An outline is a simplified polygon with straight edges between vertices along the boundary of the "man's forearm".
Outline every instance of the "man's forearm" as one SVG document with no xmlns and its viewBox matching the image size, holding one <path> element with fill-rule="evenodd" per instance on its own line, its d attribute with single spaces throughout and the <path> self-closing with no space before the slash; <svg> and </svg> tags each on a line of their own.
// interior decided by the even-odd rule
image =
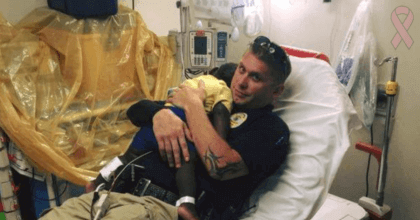
<svg viewBox="0 0 420 220">
<path fill-rule="evenodd" d="M 192 134 L 197 151 L 210 176 L 216 179 L 225 180 L 234 178 L 248 174 L 248 169 L 241 157 L 239 153 L 230 147 L 227 142 L 222 139 L 217 133 L 213 127 L 207 116 L 201 103 L 197 102 L 198 103 L 191 103 L 187 106 L 185 108 L 188 126 Z"/>
<path fill-rule="evenodd" d="M 137 126 L 137 127 L 141 127 L 143 125 L 152 123 L 152 119 L 155 114 L 155 113 L 164 108 L 164 102 L 162 101 L 154 101 L 148 100 L 144 99 L 146 100 L 141 100 L 131 106 L 130 107 L 127 111 L 127 116 L 133 124 Z"/>
</svg>

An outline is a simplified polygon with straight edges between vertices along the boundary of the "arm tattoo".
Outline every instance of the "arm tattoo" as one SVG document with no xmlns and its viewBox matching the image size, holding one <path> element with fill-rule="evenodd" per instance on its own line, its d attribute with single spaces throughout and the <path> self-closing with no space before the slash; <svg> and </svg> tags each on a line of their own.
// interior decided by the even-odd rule
<svg viewBox="0 0 420 220">
<path fill-rule="evenodd" d="M 214 154 L 209 148 L 204 157 L 204 160 L 207 165 L 208 162 L 209 166 L 208 168 L 209 170 L 210 176 L 214 176 L 219 178 L 223 178 L 226 175 L 231 175 L 240 172 L 243 168 L 244 167 L 240 165 L 242 161 L 233 163 L 234 162 L 228 162 L 227 161 L 226 166 L 222 167 L 219 166 L 220 162 L 219 159 L 224 158 Z"/>
</svg>

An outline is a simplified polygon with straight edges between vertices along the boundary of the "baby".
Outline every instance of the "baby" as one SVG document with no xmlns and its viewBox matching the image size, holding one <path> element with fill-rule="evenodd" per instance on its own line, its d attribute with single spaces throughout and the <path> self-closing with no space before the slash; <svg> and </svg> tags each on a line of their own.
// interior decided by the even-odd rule
<svg viewBox="0 0 420 220">
<path fill-rule="evenodd" d="M 198 88 L 199 81 L 203 81 L 205 85 L 205 92 L 204 107 L 212 122 L 214 127 L 221 137 L 225 139 L 229 130 L 230 116 L 230 111 L 232 107 L 232 101 L 231 92 L 229 88 L 233 75 L 237 65 L 233 63 L 228 63 L 210 71 L 209 75 L 205 75 L 184 81 L 183 84 L 194 88 Z M 90 188 L 95 187 L 102 183 L 107 183 L 108 189 L 112 180 L 111 173 L 119 173 L 125 165 L 137 156 L 148 151 L 152 151 L 152 153 L 158 153 L 158 144 L 154 135 L 152 123 L 150 121 L 147 125 L 141 124 L 141 128 L 135 135 L 129 148 L 126 153 L 122 156 L 115 158 L 99 172 L 101 173 L 91 185 Z M 192 142 L 187 142 L 190 158 L 188 162 L 182 159 L 182 165 L 175 172 L 175 178 L 178 191 L 179 199 L 175 205 L 187 208 L 187 215 L 192 215 L 197 218 L 197 213 L 195 209 L 196 187 L 195 174 L 195 165 L 198 160 L 197 152 Z M 141 115 L 140 113 L 154 105 L 159 103 L 148 100 L 142 100 L 128 109 L 127 114 L 134 125 L 140 126 L 139 121 L 143 121 L 149 116 Z M 168 108 L 181 119 L 186 122 L 186 118 L 183 110 L 168 103 L 166 103 L 164 108 Z"/>
</svg>

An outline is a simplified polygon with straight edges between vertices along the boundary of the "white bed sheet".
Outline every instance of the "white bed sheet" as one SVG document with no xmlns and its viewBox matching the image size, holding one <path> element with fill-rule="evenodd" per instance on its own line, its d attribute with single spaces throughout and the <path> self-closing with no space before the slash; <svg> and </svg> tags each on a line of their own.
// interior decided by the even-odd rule
<svg viewBox="0 0 420 220">
<path fill-rule="evenodd" d="M 327 194 L 327 199 L 315 215 L 310 220 L 359 220 L 365 217 L 367 213 L 363 208 L 356 203 L 339 197 L 331 194 Z"/>
<path fill-rule="evenodd" d="M 343 157 L 350 145 L 349 135 L 352 129 L 361 127 L 361 123 L 348 96 L 332 68 L 327 62 L 313 58 L 300 58 L 291 56 L 292 72 L 285 84 L 286 89 L 275 105 L 275 111 L 288 125 L 291 132 L 290 138 L 291 150 L 285 165 L 281 167 L 277 173 L 264 181 L 251 197 L 247 207 L 256 206 L 241 217 L 247 220 L 279 219 L 286 220 L 310 219 L 322 205 L 326 198 L 328 191 Z"/>
</svg>

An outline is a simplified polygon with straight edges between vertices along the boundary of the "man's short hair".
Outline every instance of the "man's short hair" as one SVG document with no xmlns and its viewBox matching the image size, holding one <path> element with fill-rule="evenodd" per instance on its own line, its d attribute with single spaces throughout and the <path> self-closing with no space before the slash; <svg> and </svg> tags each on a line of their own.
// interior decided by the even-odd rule
<svg viewBox="0 0 420 220">
<path fill-rule="evenodd" d="M 269 70 L 271 75 L 277 84 L 283 84 L 291 72 L 291 65 L 290 60 L 287 53 L 279 46 L 273 42 L 270 41 L 267 37 L 263 36 L 259 36 L 251 43 L 248 50 L 258 57 L 258 59 L 265 63 Z"/>
</svg>

